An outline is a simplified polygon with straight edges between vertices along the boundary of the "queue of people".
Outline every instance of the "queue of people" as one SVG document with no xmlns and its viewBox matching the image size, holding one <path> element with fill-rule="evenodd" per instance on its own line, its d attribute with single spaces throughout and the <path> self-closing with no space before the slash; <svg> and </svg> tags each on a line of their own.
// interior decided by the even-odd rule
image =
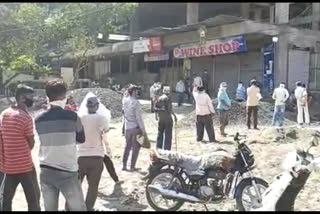
<svg viewBox="0 0 320 214">
<path fill-rule="evenodd" d="M 93 211 L 98 193 L 98 189 L 104 165 L 117 186 L 124 182 L 118 179 L 112 159 L 112 155 L 107 134 L 109 130 L 111 116 L 110 111 L 103 106 L 95 95 L 87 95 L 78 109 L 75 105 L 72 97 L 66 98 L 67 88 L 64 82 L 57 80 L 51 80 L 47 84 L 45 89 L 48 101 L 45 111 L 35 118 L 35 124 L 27 109 L 33 105 L 33 89 L 24 85 L 18 85 L 15 93 L 16 104 L 3 111 L 0 116 L 0 170 L 1 188 L 3 188 L 3 196 L 2 211 L 12 211 L 12 202 L 17 187 L 21 182 L 27 201 L 29 211 L 40 211 L 40 194 L 42 193 L 45 211 L 57 211 L 60 191 L 66 200 L 65 209 L 69 211 Z M 138 86 L 130 85 L 127 89 L 122 101 L 123 109 L 123 127 L 126 145 L 124 149 L 122 161 L 123 165 L 122 170 L 133 172 L 139 170 L 136 166 L 141 146 L 137 141 L 137 136 L 146 134 L 140 103 L 137 98 Z M 171 88 L 155 82 L 152 91 L 152 110 L 156 115 L 158 122 L 158 133 L 156 147 L 160 149 L 171 150 L 172 142 L 173 122 L 177 123 L 177 117 L 172 108 Z M 197 143 L 203 141 L 205 128 L 210 143 L 217 142 L 214 130 L 213 117 L 216 113 L 211 99 L 206 90 L 201 77 L 194 78 L 192 95 L 195 102 Z M 254 78 L 246 90 L 240 81 L 235 95 L 238 102 L 246 101 L 247 111 L 247 128 L 251 129 L 251 119 L 253 115 L 253 128 L 258 130 L 258 113 L 259 103 L 262 98 L 257 82 Z M 231 102 L 228 92 L 228 86 L 227 82 L 221 82 L 217 96 L 218 102 L 217 109 L 220 125 L 220 134 L 223 138 L 228 135 L 224 130 L 229 123 L 229 114 L 232 109 Z M 294 94 L 296 99 L 298 112 L 297 120 L 300 125 L 310 124 L 309 106 L 311 97 L 302 82 L 297 82 Z M 272 97 L 275 103 L 272 125 L 283 125 L 286 102 L 289 98 L 289 94 L 284 82 L 274 90 Z M 37 179 L 37 175 L 31 154 L 35 144 L 33 128 L 38 132 L 40 143 L 39 157 L 40 165 L 40 180 Z M 86 176 L 88 183 L 88 192 L 84 198 L 81 184 Z M 181 79 L 178 83 L 176 89 L 178 93 L 185 93 L 184 81 Z M 131 152 L 131 164 L 128 170 L 128 160 Z M 73 105 L 73 108 L 66 108 L 66 104 Z M 162 88 L 162 95 L 159 94 Z"/>
</svg>

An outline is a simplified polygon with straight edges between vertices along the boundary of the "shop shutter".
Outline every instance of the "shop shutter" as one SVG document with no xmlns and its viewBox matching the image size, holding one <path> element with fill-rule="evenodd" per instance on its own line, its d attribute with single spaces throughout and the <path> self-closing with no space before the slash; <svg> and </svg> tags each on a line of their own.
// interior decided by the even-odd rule
<svg viewBox="0 0 320 214">
<path fill-rule="evenodd" d="M 221 82 L 226 82 L 228 85 L 228 92 L 229 96 L 233 98 L 235 95 L 236 90 L 239 77 L 240 67 L 240 63 L 239 56 L 236 54 L 228 54 L 230 55 L 225 55 L 217 56 L 215 59 L 215 72 L 214 76 L 215 82 L 214 86 L 215 92 L 215 97 L 217 93 Z"/>
<path fill-rule="evenodd" d="M 305 51 L 299 50 L 291 49 L 289 50 L 288 71 L 288 86 L 290 91 L 295 89 L 295 84 L 297 81 L 301 81 L 307 85 L 309 84 L 309 73 L 310 57 L 310 53 L 309 51 Z"/>
<path fill-rule="evenodd" d="M 203 71 L 206 69 L 208 73 L 209 79 L 208 83 L 210 92 L 212 93 L 213 87 L 213 66 L 213 57 L 211 56 L 206 56 L 202 57 L 196 57 L 191 59 L 191 68 L 192 74 L 196 74 L 201 76 Z M 193 79 L 192 80 L 193 82 Z"/>
</svg>

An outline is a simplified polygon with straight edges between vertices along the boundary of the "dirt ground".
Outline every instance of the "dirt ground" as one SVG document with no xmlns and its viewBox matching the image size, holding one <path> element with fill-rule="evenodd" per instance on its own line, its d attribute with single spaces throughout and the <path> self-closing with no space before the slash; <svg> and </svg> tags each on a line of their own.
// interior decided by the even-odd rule
<svg viewBox="0 0 320 214">
<path fill-rule="evenodd" d="M 121 163 L 125 142 L 124 138 L 121 133 L 121 122 L 118 118 L 112 121 L 111 126 L 115 128 L 109 132 L 110 145 L 112 150 L 114 163 L 120 179 L 124 181 L 121 187 L 115 186 L 113 181 L 104 169 L 99 188 L 99 194 L 94 208 L 103 211 L 153 211 L 148 205 L 145 196 L 145 186 L 146 182 L 141 179 L 146 171 L 149 163 L 149 151 L 146 149 L 141 149 L 137 165 L 142 170 L 139 172 L 131 172 L 121 171 L 122 163 Z M 316 125 L 301 129 L 297 129 L 298 140 L 277 142 L 271 141 L 253 141 L 249 146 L 254 153 L 257 167 L 254 169 L 253 174 L 264 179 L 270 183 L 276 175 L 282 172 L 281 164 L 287 152 L 294 150 L 297 145 L 307 148 L 310 130 L 319 129 Z M 181 127 L 177 130 L 178 142 L 176 143 L 173 136 L 173 142 L 172 150 L 177 150 L 186 154 L 199 155 L 206 153 L 212 148 L 212 144 L 196 143 L 196 132 L 194 126 Z M 320 210 L 320 188 L 319 184 L 320 178 L 319 174 L 313 173 L 304 188 L 300 193 L 296 201 L 295 210 L 300 211 L 313 211 Z M 217 140 L 221 142 L 214 144 L 233 152 L 237 145 L 233 142 L 232 137 L 237 131 L 248 136 L 261 136 L 261 133 L 272 133 L 271 128 L 277 132 L 277 128 L 260 127 L 260 131 L 246 130 L 245 127 L 229 125 L 225 131 L 230 135 L 222 139 L 217 130 L 218 124 L 215 124 L 215 131 Z M 156 141 L 157 125 L 154 115 L 150 113 L 149 107 L 150 103 L 146 101 L 140 101 L 144 109 L 143 117 L 149 137 L 152 141 Z M 27 204 L 20 184 L 17 190 L 13 203 L 13 211 L 23 211 L 27 210 Z M 209 211 L 229 211 L 236 210 L 235 205 L 235 200 L 227 199 L 219 204 L 208 204 Z M 192 111 L 194 107 L 186 105 L 178 108 L 175 105 L 174 110 L 177 114 L 179 120 Z M 203 205 L 197 204 L 185 203 L 180 210 L 185 211 L 205 211 Z M 33 158 L 39 174 L 38 154 L 39 144 L 38 139 L 35 148 L 33 151 Z M 64 198 L 60 196 L 60 202 L 59 209 L 64 210 Z M 313 152 L 316 156 L 319 154 L 320 148 L 313 148 Z M 84 179 L 83 188 L 85 194 L 87 188 L 86 181 Z M 42 198 L 41 197 L 41 206 L 44 211 Z M 285 127 L 284 130 L 292 128 L 296 127 Z M 152 143 L 153 149 L 156 143 Z M 175 136 L 175 131 L 172 135 Z"/>
</svg>

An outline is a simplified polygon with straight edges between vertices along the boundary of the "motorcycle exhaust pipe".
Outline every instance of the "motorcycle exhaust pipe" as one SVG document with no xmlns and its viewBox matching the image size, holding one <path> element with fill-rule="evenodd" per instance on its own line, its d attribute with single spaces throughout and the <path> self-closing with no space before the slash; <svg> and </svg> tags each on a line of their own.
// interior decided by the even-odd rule
<svg viewBox="0 0 320 214">
<path fill-rule="evenodd" d="M 156 193 L 159 193 L 164 196 L 169 197 L 185 200 L 185 201 L 201 203 L 202 201 L 199 199 L 193 196 L 189 195 L 179 192 L 177 194 L 177 192 L 173 190 L 163 189 L 162 187 L 154 185 L 148 185 L 148 191 Z"/>
</svg>

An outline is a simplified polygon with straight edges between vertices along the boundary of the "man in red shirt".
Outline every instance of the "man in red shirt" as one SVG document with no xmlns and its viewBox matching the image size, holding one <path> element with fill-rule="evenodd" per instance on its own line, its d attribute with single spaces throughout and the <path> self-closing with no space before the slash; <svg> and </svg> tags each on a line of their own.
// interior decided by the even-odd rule
<svg viewBox="0 0 320 214">
<path fill-rule="evenodd" d="M 29 211 L 41 211 L 39 202 L 40 198 L 40 191 L 34 166 L 32 159 L 31 152 L 34 146 L 33 120 L 26 110 L 33 105 L 33 89 L 24 85 L 18 85 L 17 88 L 15 97 L 16 97 L 17 104 L 3 111 L 0 116 L 0 161 L 1 183 L 4 183 L 3 196 L 3 211 L 12 211 L 12 201 L 16 191 L 17 186 L 21 183 L 27 200 Z"/>
</svg>

